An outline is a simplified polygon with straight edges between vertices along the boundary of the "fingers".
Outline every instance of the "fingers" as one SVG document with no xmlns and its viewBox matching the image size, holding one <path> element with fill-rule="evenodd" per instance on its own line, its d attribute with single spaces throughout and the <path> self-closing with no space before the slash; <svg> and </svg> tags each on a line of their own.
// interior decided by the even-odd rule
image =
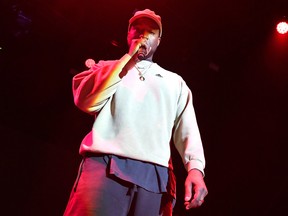
<svg viewBox="0 0 288 216">
<path fill-rule="evenodd" d="M 201 206 L 204 202 L 204 197 L 203 199 L 199 198 L 195 198 L 190 201 L 192 202 L 186 201 L 184 204 L 186 209 L 188 210 L 192 208 L 196 208 Z"/>
<path fill-rule="evenodd" d="M 133 55 L 136 54 L 140 48 L 141 47 L 145 46 L 146 49 L 146 46 L 144 42 L 142 41 L 144 40 L 138 39 L 134 39 L 131 44 L 130 48 L 129 49 L 129 53 L 131 56 L 135 56 Z"/>
<path fill-rule="evenodd" d="M 200 207 L 204 202 L 204 200 L 206 196 L 208 193 L 206 186 L 205 185 L 202 187 L 195 187 L 195 193 L 192 199 L 191 194 L 193 193 L 191 192 L 192 190 L 189 191 L 190 186 L 185 187 L 187 191 L 185 191 L 185 200 L 184 204 L 186 209 L 188 210 L 188 209 Z"/>
<path fill-rule="evenodd" d="M 187 202 L 191 200 L 192 196 L 192 184 L 190 184 L 186 182 L 185 185 L 185 197 L 184 198 L 185 202 Z"/>
<path fill-rule="evenodd" d="M 206 196 L 208 193 L 208 191 L 204 182 L 205 181 L 201 181 L 196 184 L 194 183 L 185 182 L 185 191 L 184 204 L 186 209 L 196 208 L 201 206 L 204 202 L 204 200 Z M 194 193 L 193 198 L 192 195 L 193 191 Z"/>
<path fill-rule="evenodd" d="M 188 171 L 188 175 L 185 181 L 185 191 L 184 204 L 187 210 L 188 209 L 195 208 L 200 206 L 204 203 L 204 199 L 208 192 L 207 188 L 203 179 L 203 175 L 202 174 L 199 170 L 195 169 Z"/>
<path fill-rule="evenodd" d="M 201 206 L 204 202 L 204 200 L 194 200 L 190 202 L 187 202 L 183 205 L 185 205 L 185 209 L 188 210 L 192 208 L 197 208 Z"/>
</svg>

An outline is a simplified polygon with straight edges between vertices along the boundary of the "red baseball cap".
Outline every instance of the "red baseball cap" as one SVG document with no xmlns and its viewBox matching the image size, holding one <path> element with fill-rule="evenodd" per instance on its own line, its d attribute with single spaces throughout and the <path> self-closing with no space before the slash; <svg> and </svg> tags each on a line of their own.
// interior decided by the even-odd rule
<svg viewBox="0 0 288 216">
<path fill-rule="evenodd" d="M 155 14 L 155 12 L 150 10 L 151 9 L 146 9 L 144 10 L 143 10 L 135 12 L 134 16 L 130 18 L 129 23 L 128 30 L 129 32 L 132 23 L 137 19 L 144 17 L 149 18 L 156 22 L 159 27 L 160 33 L 159 31 L 160 38 L 162 35 L 162 27 L 161 18 L 160 16 Z"/>
</svg>

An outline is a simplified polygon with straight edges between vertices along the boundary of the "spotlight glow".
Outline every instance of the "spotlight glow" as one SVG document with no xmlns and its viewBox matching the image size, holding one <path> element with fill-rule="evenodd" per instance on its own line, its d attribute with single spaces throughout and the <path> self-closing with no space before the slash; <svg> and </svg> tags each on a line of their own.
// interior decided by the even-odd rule
<svg viewBox="0 0 288 216">
<path fill-rule="evenodd" d="M 95 61 L 92 59 L 87 59 L 85 62 L 86 67 L 91 68 L 95 65 Z"/>
<path fill-rule="evenodd" d="M 286 34 L 288 31 L 288 23 L 283 21 L 279 23 L 278 22 L 277 29 L 278 33 L 282 34 Z"/>
</svg>

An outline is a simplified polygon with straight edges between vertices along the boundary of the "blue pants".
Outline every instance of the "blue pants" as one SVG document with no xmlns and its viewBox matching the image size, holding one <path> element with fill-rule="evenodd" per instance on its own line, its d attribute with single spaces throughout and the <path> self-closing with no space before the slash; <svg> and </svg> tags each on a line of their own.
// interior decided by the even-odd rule
<svg viewBox="0 0 288 216">
<path fill-rule="evenodd" d="M 167 202 L 165 194 L 161 193 L 156 193 L 150 192 L 129 182 L 121 180 L 113 175 L 109 175 L 107 172 L 107 161 L 105 161 L 103 157 L 88 157 L 83 159 L 79 169 L 78 175 L 71 193 L 70 198 L 65 211 L 64 216 L 133 216 L 131 215 L 140 216 L 152 216 L 163 215 L 161 206 L 165 206 Z"/>
</svg>

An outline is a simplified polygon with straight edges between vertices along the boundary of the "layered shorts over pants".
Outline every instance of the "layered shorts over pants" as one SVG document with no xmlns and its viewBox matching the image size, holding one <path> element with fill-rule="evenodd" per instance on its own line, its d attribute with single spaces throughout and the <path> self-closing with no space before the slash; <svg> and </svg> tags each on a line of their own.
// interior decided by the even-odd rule
<svg viewBox="0 0 288 216">
<path fill-rule="evenodd" d="M 168 180 L 169 176 L 167 167 L 156 172 L 156 176 L 150 172 L 147 174 L 141 170 L 144 166 L 145 171 L 148 164 L 135 161 L 131 161 L 126 159 L 120 159 L 117 157 L 109 155 L 95 155 L 84 157 L 80 165 L 77 178 L 75 182 L 65 211 L 63 216 L 151 216 L 163 215 L 167 216 L 172 215 L 172 207 L 173 197 L 167 191 Z M 134 167 L 131 174 L 131 168 L 134 162 L 136 162 L 136 170 Z M 161 174 L 166 168 L 167 178 Z M 156 184 L 150 179 L 157 179 Z M 149 166 L 151 170 L 156 169 Z M 159 182 L 159 175 L 161 180 Z"/>
</svg>

